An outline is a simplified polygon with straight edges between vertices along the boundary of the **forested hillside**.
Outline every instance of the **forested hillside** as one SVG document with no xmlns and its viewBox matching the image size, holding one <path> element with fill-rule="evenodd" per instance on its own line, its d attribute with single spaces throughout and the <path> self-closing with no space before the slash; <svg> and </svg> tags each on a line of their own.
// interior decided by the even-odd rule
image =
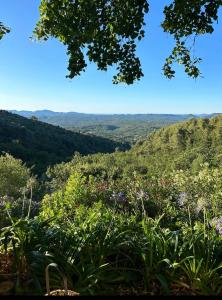
<svg viewBox="0 0 222 300">
<path fill-rule="evenodd" d="M 150 163 L 156 163 L 160 169 L 168 168 L 175 169 L 186 169 L 191 168 L 196 169 L 202 163 L 206 162 L 213 166 L 219 166 L 222 162 L 222 116 L 217 115 L 213 118 L 207 118 L 193 119 L 188 121 L 163 128 L 149 135 L 145 141 L 136 145 L 132 151 L 141 156 L 144 156 L 150 159 Z"/>
<path fill-rule="evenodd" d="M 82 154 L 87 154 L 101 152 L 113 152 L 117 148 L 124 150 L 130 147 L 127 144 L 115 142 L 104 138 L 96 137 L 72 132 L 59 127 L 50 125 L 33 119 L 29 119 L 4 111 L 0 111 L 0 152 L 7 152 L 13 155 L 14 157 L 22 159 L 29 166 L 35 165 L 34 172 L 41 173 L 46 170 L 48 166 L 61 162 L 70 160 L 76 151 Z"/>
<path fill-rule="evenodd" d="M 104 178 L 121 178 L 125 176 L 130 176 L 134 171 L 141 175 L 148 174 L 160 174 L 179 169 L 185 170 L 189 170 L 193 172 L 200 170 L 203 163 L 208 163 L 210 167 L 219 167 L 222 162 L 222 116 L 217 116 L 210 119 L 206 118 L 192 119 L 188 121 L 165 127 L 150 134 L 147 139 L 139 142 L 130 150 L 123 153 L 119 152 L 105 155 L 101 154 L 92 155 L 84 157 L 76 156 L 75 159 L 67 164 L 67 168 L 74 166 L 74 167 L 82 172 L 85 170 L 86 174 L 104 176 Z M 55 178 L 60 171 L 56 168 Z M 58 169 L 62 166 L 58 164 Z"/>
</svg>

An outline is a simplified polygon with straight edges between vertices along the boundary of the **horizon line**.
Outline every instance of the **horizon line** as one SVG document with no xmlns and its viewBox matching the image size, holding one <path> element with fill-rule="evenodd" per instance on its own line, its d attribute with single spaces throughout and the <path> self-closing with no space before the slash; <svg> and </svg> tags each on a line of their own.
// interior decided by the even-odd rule
<svg viewBox="0 0 222 300">
<path fill-rule="evenodd" d="M 16 109 L 1 109 L 10 112 L 31 112 L 33 113 L 46 111 L 54 113 L 65 113 L 63 114 L 70 113 L 82 114 L 99 115 L 207 115 L 218 114 L 222 114 L 221 112 L 203 113 L 165 113 L 161 112 L 155 113 L 157 112 L 136 113 L 125 112 L 115 113 L 109 112 L 111 113 L 94 113 L 86 112 L 68 111 L 56 111 L 49 109 L 45 108 L 42 109 L 32 110 L 24 109 L 20 110 Z"/>
</svg>

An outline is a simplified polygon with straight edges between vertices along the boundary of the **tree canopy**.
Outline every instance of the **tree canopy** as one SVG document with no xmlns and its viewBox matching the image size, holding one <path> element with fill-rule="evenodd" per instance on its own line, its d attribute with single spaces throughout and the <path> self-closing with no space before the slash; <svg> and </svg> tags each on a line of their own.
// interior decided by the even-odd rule
<svg viewBox="0 0 222 300">
<path fill-rule="evenodd" d="M 163 69 L 165 75 L 169 78 L 174 77 L 175 72 L 172 68 L 173 61 L 185 65 L 185 72 L 190 76 L 195 78 L 199 76 L 200 72 L 197 66 L 201 59 L 196 57 L 191 58 L 191 53 L 194 46 L 196 37 L 200 35 L 213 33 L 215 24 L 218 20 L 219 9 L 222 5 L 222 0 L 174 0 L 172 3 L 164 8 L 165 19 L 162 25 L 164 31 L 170 33 L 174 37 L 176 45 L 171 54 L 167 59 Z M 191 40 L 191 46 L 188 45 Z"/>
<path fill-rule="evenodd" d="M 40 39 L 46 39 L 50 36 L 57 38 L 68 47 L 69 63 L 68 68 L 70 72 L 68 76 L 70 78 L 80 74 L 87 66 L 84 54 L 87 54 L 89 60 L 95 62 L 100 70 L 107 70 L 107 67 L 117 63 L 118 74 L 114 77 L 114 83 L 123 82 L 130 84 L 143 75 L 139 58 L 136 55 L 136 40 L 141 39 L 144 35 L 142 28 L 145 23 L 144 16 L 148 11 L 148 3 L 144 0 L 119 1 L 90 0 L 79 1 L 55 0 L 42 0 L 40 8 L 40 19 L 35 30 L 36 36 Z"/>
<path fill-rule="evenodd" d="M 119 0 L 41 0 L 40 9 L 40 18 L 34 31 L 35 38 L 46 40 L 50 37 L 56 38 L 66 46 L 69 59 L 68 69 L 69 73 L 66 77 L 73 78 L 86 69 L 87 65 L 86 58 L 95 63 L 99 70 L 107 70 L 109 66 L 115 65 L 117 69 L 117 73 L 113 79 L 114 84 L 121 83 L 132 84 L 143 76 L 140 59 L 136 56 L 137 44 L 145 35 L 144 27 L 145 23 L 145 16 L 149 10 L 149 4 L 147 0 L 129 0 L 125 1 Z M 173 67 L 174 62 L 184 65 L 186 74 L 193 78 L 200 76 L 200 71 L 198 67 L 201 59 L 192 55 L 196 37 L 203 34 L 213 33 L 215 24 L 218 20 L 219 9 L 222 5 L 222 0 L 173 0 L 163 8 L 165 17 L 161 25 L 164 31 L 172 35 L 175 41 L 175 46 L 166 61 L 163 67 L 164 76 L 171 79 L 176 75 Z M 4 26 L 0 22 L 0 39 L 9 29 Z"/>
</svg>

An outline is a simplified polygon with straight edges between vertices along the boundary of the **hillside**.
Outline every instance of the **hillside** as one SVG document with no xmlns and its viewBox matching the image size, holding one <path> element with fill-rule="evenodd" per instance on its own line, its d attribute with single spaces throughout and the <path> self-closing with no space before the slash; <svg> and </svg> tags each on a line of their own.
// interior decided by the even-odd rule
<svg viewBox="0 0 222 300">
<path fill-rule="evenodd" d="M 147 157 L 148 160 L 156 163 L 161 169 L 166 168 L 179 168 L 186 169 L 191 167 L 195 169 L 202 163 L 206 162 L 213 166 L 221 165 L 222 159 L 222 116 L 219 115 L 212 118 L 206 118 L 192 119 L 188 121 L 172 125 L 161 129 L 153 133 L 151 133 L 145 141 L 137 144 L 132 150 L 135 154 Z"/>
<path fill-rule="evenodd" d="M 194 117 L 193 115 L 155 114 L 93 114 L 89 114 L 73 112 L 55 112 L 47 110 L 41 110 L 37 111 L 10 111 L 30 119 L 33 115 L 41 121 L 54 125 L 58 125 L 76 132 L 91 134 L 123 142 L 136 143 L 138 140 L 146 138 L 149 133 L 164 126 L 190 119 Z"/>
<path fill-rule="evenodd" d="M 104 179 L 111 178 L 115 180 L 118 178 L 130 177 L 135 172 L 140 175 L 147 176 L 153 175 L 162 176 L 163 173 L 167 173 L 176 170 L 188 170 L 194 173 L 202 169 L 202 164 L 208 163 L 210 167 L 217 167 L 221 166 L 222 160 L 222 116 L 217 116 L 210 119 L 204 118 L 194 119 L 169 126 L 158 130 L 150 134 L 146 140 L 139 142 L 128 151 L 124 152 L 117 152 L 109 154 L 97 154 L 86 157 L 81 157 L 77 156 L 73 160 L 66 164 L 66 173 L 63 172 L 64 164 L 56 166 L 54 170 L 50 170 L 55 178 L 54 182 L 58 187 L 62 181 L 66 181 L 69 175 L 74 170 L 80 171 L 87 176 L 91 174 L 95 176 L 103 176 Z"/>
<path fill-rule="evenodd" d="M 35 165 L 34 171 L 40 173 L 46 170 L 47 166 L 56 164 L 63 161 L 67 161 L 71 159 L 75 151 L 85 155 L 100 152 L 113 152 L 117 147 L 122 150 L 129 148 L 128 144 L 119 143 L 103 138 L 76 133 L 51 125 L 35 120 L 29 119 L 4 111 L 0 111 L 0 152 L 8 152 L 17 158 L 19 158 L 26 162 L 28 166 Z"/>
</svg>

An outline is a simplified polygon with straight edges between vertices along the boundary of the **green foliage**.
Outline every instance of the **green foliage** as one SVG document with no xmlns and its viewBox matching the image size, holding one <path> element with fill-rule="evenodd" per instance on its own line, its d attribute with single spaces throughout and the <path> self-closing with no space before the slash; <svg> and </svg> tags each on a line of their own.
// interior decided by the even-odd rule
<svg viewBox="0 0 222 300">
<path fill-rule="evenodd" d="M 47 232 L 50 220 L 41 222 L 38 218 L 30 219 L 26 216 L 25 218 L 21 218 L 14 222 L 9 227 L 1 228 L 0 235 L 0 252 L 7 256 L 11 256 L 11 272 L 15 275 L 13 291 L 11 293 L 19 295 L 29 295 L 31 290 L 32 295 L 42 294 L 42 284 L 41 277 L 45 267 L 52 259 L 50 255 L 46 251 L 48 236 L 48 232 Z M 1 279 L 1 272 L 0 274 L 0 281 Z"/>
<path fill-rule="evenodd" d="M 0 196 L 1 198 L 5 196 L 16 198 L 23 196 L 23 194 L 27 192 L 28 187 L 28 183 L 31 177 L 30 172 L 30 170 L 23 164 L 21 160 L 17 159 L 16 159 L 12 156 L 6 153 L 5 155 L 0 156 Z"/>
<path fill-rule="evenodd" d="M 222 120 L 221 116 L 216 116 L 210 119 L 204 118 L 196 119 L 192 119 L 188 121 L 163 128 L 156 132 L 150 134 L 145 142 L 137 145 L 131 150 L 143 156 L 149 156 L 151 160 L 147 157 L 147 163 L 149 160 L 151 164 L 162 170 L 169 169 L 190 169 L 192 164 L 194 170 L 201 169 L 201 163 L 206 162 L 215 167 L 221 165 L 221 124 Z"/>
<path fill-rule="evenodd" d="M 30 207 L 31 205 L 35 214 L 38 209 L 38 203 L 30 203 L 34 192 L 36 192 L 38 185 L 35 177 L 31 176 L 30 170 L 23 164 L 21 160 L 17 159 L 6 153 L 5 155 L 0 156 L 0 205 L 1 209 L 0 214 L 0 226 L 4 226 L 14 219 L 26 215 L 30 213 Z"/>
<path fill-rule="evenodd" d="M 214 229 L 210 228 L 206 217 L 204 223 L 199 221 L 194 223 L 183 223 L 183 227 L 176 231 L 165 228 L 161 225 L 161 220 L 164 216 L 157 219 L 147 218 L 145 215 L 139 223 L 136 216 L 110 209 L 98 202 L 90 208 L 81 204 L 76 210 L 74 218 L 70 222 L 59 223 L 55 222 L 54 229 L 54 241 L 48 246 L 55 259 L 73 276 L 75 288 L 83 295 L 89 294 L 93 295 L 112 294 L 116 295 L 121 292 L 117 288 L 123 284 L 129 294 L 133 293 L 130 288 L 134 287 L 134 293 L 151 295 L 156 294 L 164 294 L 168 295 L 181 294 L 205 295 L 210 294 L 217 295 L 221 293 L 221 258 L 220 249 L 222 241 Z"/>
<path fill-rule="evenodd" d="M 74 216 L 75 209 L 82 203 L 89 201 L 89 194 L 87 190 L 87 186 L 85 184 L 86 179 L 79 174 L 75 172 L 70 176 L 64 189 L 64 190 L 57 191 L 50 195 L 45 195 L 45 196 L 42 202 L 42 207 L 41 211 L 43 216 L 47 216 L 48 218 L 53 217 L 57 219 L 57 220 L 62 219 L 66 219 Z"/>
<path fill-rule="evenodd" d="M 197 66 L 202 59 L 195 57 L 192 58 L 192 51 L 195 46 L 195 40 L 198 35 L 209 34 L 213 33 L 214 29 L 214 25 L 218 20 L 218 15 L 219 9 L 222 5 L 222 1 L 213 0 L 197 1 L 177 0 L 173 0 L 170 4 L 166 6 L 164 10 L 165 18 L 164 22 L 162 24 L 164 31 L 169 33 L 175 38 L 176 45 L 172 52 L 172 54 L 168 57 L 164 66 L 164 73 L 166 77 L 170 78 L 174 77 L 175 72 L 172 68 L 172 63 L 177 62 L 184 65 L 186 73 L 190 76 L 195 78 L 201 75 Z M 189 45 L 189 36 L 191 40 L 191 45 Z"/>
<path fill-rule="evenodd" d="M 222 196 L 221 191 L 222 177 L 221 168 L 209 168 L 208 164 L 204 164 L 206 165 L 202 165 L 202 169 L 195 175 L 189 173 L 189 171 L 184 172 L 182 171 L 178 171 L 172 174 L 172 179 L 174 183 L 175 187 L 180 193 L 184 193 L 181 200 L 182 200 L 181 206 L 188 206 L 192 209 L 193 215 L 198 214 L 205 209 L 209 212 L 208 213 L 214 216 L 220 216 L 222 213 Z"/>
<path fill-rule="evenodd" d="M 114 83 L 124 82 L 130 85 L 143 76 L 139 58 L 136 57 L 136 41 L 140 40 L 144 37 L 145 33 L 142 28 L 145 23 L 145 15 L 149 10 L 148 1 L 143 0 L 139 1 L 132 0 L 128 1 L 124 4 L 120 1 L 78 1 L 72 2 L 64 0 L 57 1 L 53 0 L 48 1 L 42 0 L 40 7 L 40 19 L 35 29 L 34 33 L 37 38 L 46 40 L 51 36 L 58 38 L 68 48 L 69 62 L 69 68 L 70 73 L 68 77 L 72 78 L 84 71 L 87 65 L 84 54 L 88 56 L 89 60 L 95 62 L 100 70 L 107 70 L 108 66 L 116 64 L 119 72 L 114 78 Z M 183 65 L 188 76 L 195 78 L 201 75 L 198 66 L 201 60 L 192 54 L 195 44 L 195 40 L 198 35 L 213 33 L 214 29 L 214 25 L 218 20 L 218 12 L 222 2 L 217 0 L 196 1 L 178 0 L 172 0 L 165 6 L 164 11 L 165 18 L 161 25 L 164 31 L 171 34 L 175 40 L 176 44 L 171 54 L 167 59 L 163 68 L 165 76 L 171 79 L 175 76 L 175 72 L 172 68 L 172 64 L 176 62 Z M 189 45 L 189 36 L 191 40 L 191 45 Z"/>
<path fill-rule="evenodd" d="M 2 39 L 5 34 L 10 32 L 10 29 L 7 27 L 1 22 L 0 23 L 0 41 Z"/>
<path fill-rule="evenodd" d="M 221 135 L 221 115 L 211 119 L 195 119 L 163 129 L 151 134 L 148 141 L 141 142 L 128 152 L 117 152 L 110 154 L 98 154 L 83 156 L 76 154 L 70 162 L 59 164 L 48 169 L 47 174 L 48 181 L 44 184 L 47 192 L 40 203 L 39 215 L 32 218 L 30 205 L 28 216 L 12 217 L 10 207 L 6 206 L 6 211 L 10 217 L 11 223 L 8 227 L 1 229 L 0 248 L 0 257 L 13 253 L 13 267 L 17 272 L 18 284 L 14 286 L 13 294 L 37 293 L 43 295 L 45 290 L 44 268 L 50 263 L 57 263 L 59 270 L 68 277 L 68 286 L 83 295 L 222 295 L 222 275 L 222 214 L 221 197 L 222 169 L 220 163 Z M 55 273 L 50 280 L 53 290 L 61 287 L 61 280 Z M 0 261 L 0 284 L 2 266 Z M 184 167 L 178 169 L 177 165 Z"/>
<path fill-rule="evenodd" d="M 185 42 L 180 40 L 179 38 L 176 38 L 176 44 L 173 50 L 172 49 L 172 54 L 167 58 L 165 63 L 163 67 L 164 74 L 167 78 L 171 79 L 171 78 L 175 77 L 175 72 L 172 68 L 172 65 L 175 61 L 176 63 L 184 65 L 185 71 L 188 75 L 189 76 L 195 78 L 200 77 L 201 74 L 199 69 L 197 66 L 201 61 L 201 59 L 196 57 L 193 59 L 191 58 L 191 54 L 189 49 L 185 46 Z"/>
<path fill-rule="evenodd" d="M 109 66 L 116 65 L 118 73 L 113 77 L 113 84 L 121 83 L 132 84 L 137 80 L 144 76 L 142 70 L 140 60 L 136 55 L 137 46 L 138 42 L 144 38 L 145 34 L 143 27 L 145 24 L 145 16 L 149 10 L 149 6 L 148 1 L 144 0 L 137 1 L 133 0 L 129 0 L 123 3 L 121 0 L 110 1 L 106 0 L 87 0 L 81 1 L 59 0 L 41 0 L 40 9 L 40 18 L 34 30 L 34 36 L 40 40 L 46 40 L 50 37 L 55 37 L 67 47 L 67 53 L 69 57 L 69 63 L 68 67 L 69 73 L 67 77 L 72 78 L 79 74 L 87 68 L 86 56 L 90 62 L 95 62 L 99 70 L 107 70 Z M 205 0 L 201 1 L 197 0 L 193 1 L 183 0 L 171 0 L 164 8 L 163 12 L 165 16 L 164 20 L 161 25 L 164 31 L 171 34 L 175 41 L 175 46 L 172 51 L 171 55 L 167 58 L 163 67 L 164 75 L 170 79 L 175 76 L 175 72 L 171 66 L 175 63 L 181 64 L 185 66 L 185 71 L 191 78 L 197 78 L 201 75 L 198 65 L 202 60 L 194 55 L 194 50 L 196 38 L 200 35 L 213 33 L 215 24 L 218 20 L 219 9 L 221 8 L 222 4 L 221 0 Z M 0 39 L 10 30 L 0 22 Z"/>
<path fill-rule="evenodd" d="M 63 44 L 67 46 L 69 58 L 69 64 L 68 69 L 70 72 L 68 77 L 72 78 L 84 71 L 87 65 L 84 56 L 85 52 L 89 60 L 95 62 L 100 70 L 107 70 L 108 66 L 117 65 L 118 74 L 114 78 L 114 83 L 125 82 L 123 83 L 131 84 L 136 80 L 140 79 L 143 75 L 140 64 L 139 58 L 136 57 L 136 40 L 141 40 L 144 36 L 144 30 L 141 28 L 145 25 L 144 18 L 144 14 L 148 12 L 148 6 L 147 1 L 143 0 L 138 1 L 132 0 L 125 3 L 121 1 L 103 1 L 99 0 L 81 1 L 52 0 L 48 1 L 42 0 L 40 7 L 40 19 L 34 32 L 37 38 L 46 40 L 51 36 L 59 39 Z"/>
<path fill-rule="evenodd" d="M 221 125 L 222 119 L 220 115 L 210 119 L 192 119 L 186 122 L 181 123 L 163 128 L 150 134 L 146 140 L 138 142 L 130 151 L 122 152 L 117 152 L 110 154 L 100 154 L 84 156 L 75 156 L 69 163 L 58 165 L 48 170 L 47 174 L 49 181 L 47 184 L 50 189 L 57 189 L 64 184 L 73 171 L 76 170 L 86 176 L 92 175 L 107 180 L 115 180 L 127 177 L 131 178 L 134 171 L 138 174 L 147 177 L 154 175 L 161 176 L 175 170 L 189 170 L 195 173 L 202 169 L 202 164 L 207 163 L 212 167 L 216 168 L 221 166 L 221 142 L 222 138 Z"/>
</svg>

